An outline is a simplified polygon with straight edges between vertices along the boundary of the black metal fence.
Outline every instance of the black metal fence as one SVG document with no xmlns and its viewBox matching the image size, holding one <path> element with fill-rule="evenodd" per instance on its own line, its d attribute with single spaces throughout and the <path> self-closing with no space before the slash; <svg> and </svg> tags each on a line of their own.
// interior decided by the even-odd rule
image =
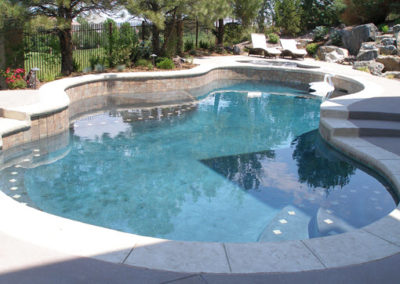
<svg viewBox="0 0 400 284">
<path fill-rule="evenodd" d="M 61 70 L 61 52 L 60 41 L 56 29 L 45 30 L 24 31 L 17 31 L 23 35 L 23 47 L 18 56 L 19 58 L 24 57 L 24 67 L 28 72 L 31 68 L 36 67 L 40 69 L 37 73 L 37 78 L 42 81 L 50 81 L 60 76 Z M 94 58 L 104 58 L 111 56 L 112 46 L 110 43 L 114 36 L 120 32 L 121 26 L 107 22 L 103 24 L 88 24 L 74 25 L 71 32 L 72 36 L 72 41 L 74 68 L 76 71 L 83 72 L 89 71 L 93 64 Z M 198 43 L 203 42 L 208 42 L 211 46 L 214 38 L 210 28 L 196 24 L 196 21 L 186 20 L 184 23 L 184 43 L 189 43 L 193 46 L 196 42 L 196 33 L 198 36 Z M 146 42 L 150 47 L 151 27 L 147 24 L 143 23 L 142 25 L 134 26 L 130 26 L 131 31 L 130 34 L 133 32 L 140 42 Z M 163 39 L 163 35 L 161 35 L 161 43 Z M 19 68 L 21 64 L 17 64 Z"/>
</svg>

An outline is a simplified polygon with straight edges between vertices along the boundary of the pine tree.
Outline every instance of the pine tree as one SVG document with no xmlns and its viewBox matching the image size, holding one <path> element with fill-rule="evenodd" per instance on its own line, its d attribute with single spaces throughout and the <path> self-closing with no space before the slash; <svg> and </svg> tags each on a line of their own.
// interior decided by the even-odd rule
<svg viewBox="0 0 400 284">
<path fill-rule="evenodd" d="M 301 30 L 301 21 L 302 11 L 301 4 L 300 0 L 276 0 L 275 5 L 275 21 L 277 26 L 283 29 L 284 34 L 294 35 L 298 34 Z"/>
</svg>

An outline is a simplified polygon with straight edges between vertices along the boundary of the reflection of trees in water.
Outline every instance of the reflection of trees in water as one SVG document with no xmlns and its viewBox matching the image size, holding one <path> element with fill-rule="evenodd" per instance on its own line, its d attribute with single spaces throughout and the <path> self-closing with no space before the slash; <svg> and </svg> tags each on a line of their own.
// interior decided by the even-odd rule
<svg viewBox="0 0 400 284">
<path fill-rule="evenodd" d="M 275 155 L 274 151 L 263 151 L 263 152 L 244 154 L 218 158 L 203 160 L 202 163 L 206 165 L 225 177 L 230 180 L 236 183 L 241 187 L 246 190 L 254 189 L 257 190 L 261 183 L 263 171 L 262 172 L 263 167 L 261 161 L 268 159 L 273 159 Z"/>
<path fill-rule="evenodd" d="M 310 187 L 316 188 L 321 187 L 328 190 L 336 186 L 342 187 L 349 183 L 351 175 L 354 175 L 355 171 L 355 167 L 345 161 L 341 160 L 333 155 L 327 154 L 333 150 L 327 148 L 327 147 L 321 139 L 317 130 L 313 130 L 298 137 L 292 142 L 292 146 L 294 149 L 292 156 L 296 162 L 298 169 L 299 182 L 306 183 Z"/>
</svg>

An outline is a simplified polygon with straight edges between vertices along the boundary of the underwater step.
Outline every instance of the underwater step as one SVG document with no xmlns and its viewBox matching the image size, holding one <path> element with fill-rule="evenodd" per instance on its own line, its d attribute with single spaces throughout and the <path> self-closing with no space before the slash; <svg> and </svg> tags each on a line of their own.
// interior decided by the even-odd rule
<svg viewBox="0 0 400 284">
<path fill-rule="evenodd" d="M 309 239 L 308 225 L 312 218 L 312 216 L 310 216 L 297 207 L 289 205 L 283 208 L 265 228 L 258 238 L 258 242 L 272 242 L 299 239 Z"/>
<path fill-rule="evenodd" d="M 317 226 L 318 236 L 326 236 L 344 233 L 355 229 L 357 228 L 355 228 L 347 223 L 347 222 L 336 216 L 335 217 L 333 213 L 330 209 L 320 208 L 317 213 L 317 222 L 316 220 Z"/>
</svg>

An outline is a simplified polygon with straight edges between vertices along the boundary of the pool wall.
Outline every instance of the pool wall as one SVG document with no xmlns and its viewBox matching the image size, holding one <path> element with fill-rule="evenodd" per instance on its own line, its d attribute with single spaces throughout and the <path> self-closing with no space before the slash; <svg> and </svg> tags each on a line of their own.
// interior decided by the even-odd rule
<svg viewBox="0 0 400 284">
<path fill-rule="evenodd" d="M 163 105 L 192 102 L 196 101 L 197 97 L 204 93 L 204 89 L 210 89 L 218 82 L 226 82 L 250 80 L 264 82 L 283 83 L 299 88 L 306 89 L 309 82 L 323 80 L 323 73 L 314 71 L 293 69 L 285 69 L 262 67 L 245 67 L 217 68 L 198 73 L 182 75 L 177 72 L 166 72 L 161 75 L 145 73 L 130 73 L 90 75 L 51 82 L 43 86 L 40 90 L 41 105 L 16 108 L 4 110 L 7 118 L 17 120 L 21 122 L 19 126 L 2 132 L 2 150 L 62 133 L 68 129 L 71 121 L 83 114 L 104 109 L 110 102 L 117 106 L 128 105 L 146 106 Z M 363 89 L 363 85 L 351 79 L 339 76 L 334 76 L 334 83 L 337 88 L 343 89 L 350 93 L 358 92 Z"/>
</svg>

